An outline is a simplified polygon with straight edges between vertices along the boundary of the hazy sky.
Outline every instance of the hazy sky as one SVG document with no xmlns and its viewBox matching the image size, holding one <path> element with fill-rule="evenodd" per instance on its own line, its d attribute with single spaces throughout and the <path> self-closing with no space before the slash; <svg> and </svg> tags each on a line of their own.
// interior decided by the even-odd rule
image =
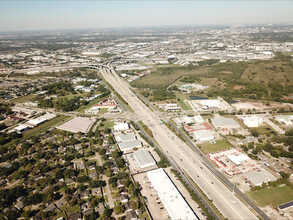
<svg viewBox="0 0 293 220">
<path fill-rule="evenodd" d="M 293 22 L 293 0 L 283 1 L 276 1 L 270 0 L 262 1 L 248 0 L 244 1 L 236 0 L 225 1 L 217 0 L 213 1 L 209 0 L 202 1 L 192 0 L 188 1 L 180 0 L 166 1 L 168 0 L 154 1 L 133 0 L 129 1 L 120 0 L 114 1 L 106 1 L 96 0 L 88 1 L 78 0 L 72 1 L 68 0 L 66 1 L 40 0 L 28 1 L 24 0 L 20 1 L 9 0 L 11 1 L 0 0 L 0 31 L 21 30 L 37 30 L 60 29 L 87 28 L 112 27 L 148 26 L 175 25 L 219 24 L 248 23 L 283 22 Z"/>
</svg>

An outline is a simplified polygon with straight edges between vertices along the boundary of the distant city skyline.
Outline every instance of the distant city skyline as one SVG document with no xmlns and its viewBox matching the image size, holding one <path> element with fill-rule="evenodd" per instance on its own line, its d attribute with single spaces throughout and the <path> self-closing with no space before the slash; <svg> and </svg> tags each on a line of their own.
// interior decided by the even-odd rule
<svg viewBox="0 0 293 220">
<path fill-rule="evenodd" d="M 50 30 L 67 29 L 109 28 L 121 27 L 165 26 L 223 24 L 240 24 L 281 23 L 293 22 L 293 1 L 195 1 L 134 1 L 98 1 L 24 1 L 0 1 L 0 6 L 1 10 L 0 17 L 0 31 Z"/>
</svg>

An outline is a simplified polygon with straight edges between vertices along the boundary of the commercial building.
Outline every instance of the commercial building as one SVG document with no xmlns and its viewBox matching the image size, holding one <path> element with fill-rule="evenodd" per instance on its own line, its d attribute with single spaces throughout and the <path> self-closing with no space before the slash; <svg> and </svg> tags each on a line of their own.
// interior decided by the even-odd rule
<svg viewBox="0 0 293 220">
<path fill-rule="evenodd" d="M 251 116 L 243 117 L 242 119 L 244 123 L 247 127 L 260 127 L 258 126 L 264 122 L 263 118 L 262 118 L 258 116 L 255 115 Z"/>
<path fill-rule="evenodd" d="M 148 150 L 138 150 L 140 151 L 135 151 L 133 154 L 135 159 L 137 163 L 140 168 L 144 168 L 151 167 L 156 165 L 156 161 L 154 160 L 152 156 Z"/>
<path fill-rule="evenodd" d="M 130 134 L 115 136 L 116 142 L 119 143 L 129 141 L 136 140 L 136 135 L 135 137 L 134 133 L 130 133 Z"/>
<path fill-rule="evenodd" d="M 194 131 L 194 133 L 193 133 L 196 140 L 203 141 L 209 141 L 214 139 L 214 135 L 213 134 L 210 130 L 196 130 L 198 131 Z"/>
<path fill-rule="evenodd" d="M 138 148 L 142 147 L 142 142 L 138 140 L 133 140 L 129 141 L 126 141 L 118 144 L 119 147 L 121 151 L 129 151 L 133 149 L 134 148 Z"/>
<path fill-rule="evenodd" d="M 220 130 L 224 130 L 239 129 L 240 127 L 240 126 L 233 118 L 221 117 L 216 117 L 211 119 L 212 123 L 215 127 L 216 128 Z"/>
<path fill-rule="evenodd" d="M 147 176 L 155 190 L 156 190 L 159 197 L 167 211 L 171 219 L 175 220 L 184 219 L 192 220 L 194 219 L 198 219 L 198 218 L 193 211 L 189 206 L 180 193 L 176 187 L 162 168 L 150 171 L 147 172 Z"/>
<path fill-rule="evenodd" d="M 178 104 L 174 103 L 169 103 L 171 104 L 167 104 L 164 106 L 164 110 L 167 111 L 180 111 L 181 109 L 180 105 L 179 107 Z"/>
<path fill-rule="evenodd" d="M 251 159 L 247 156 L 243 154 L 237 155 L 230 155 L 232 154 L 226 156 L 227 158 L 228 159 L 236 165 L 238 165 L 236 166 L 240 165 L 245 161 L 249 160 Z"/>
<path fill-rule="evenodd" d="M 249 181 L 252 186 L 261 186 L 263 182 L 264 183 L 267 183 L 271 181 L 275 181 L 278 179 L 274 175 L 263 169 L 259 170 L 255 170 L 248 172 L 244 174 L 243 175 L 247 181 Z"/>
</svg>

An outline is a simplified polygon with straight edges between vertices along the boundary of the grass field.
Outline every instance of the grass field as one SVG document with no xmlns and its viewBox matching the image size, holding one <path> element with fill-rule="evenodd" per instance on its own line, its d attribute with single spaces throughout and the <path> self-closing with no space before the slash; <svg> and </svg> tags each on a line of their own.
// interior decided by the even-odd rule
<svg viewBox="0 0 293 220">
<path fill-rule="evenodd" d="M 30 94 L 32 95 L 23 96 L 19 98 L 17 98 L 11 101 L 11 102 L 15 104 L 16 103 L 24 103 L 33 99 L 35 96 L 34 94 Z"/>
<path fill-rule="evenodd" d="M 188 104 L 183 101 L 188 99 L 185 94 L 176 94 L 176 96 L 179 100 L 179 102 L 183 110 L 190 110 L 192 109 Z"/>
<path fill-rule="evenodd" d="M 287 202 L 292 201 L 293 197 L 293 189 L 288 186 L 284 186 L 282 187 L 268 188 L 257 191 L 252 192 L 248 192 L 247 195 L 260 206 L 262 207 L 267 205 L 271 205 L 274 207 L 278 206 Z"/>
<path fill-rule="evenodd" d="M 274 131 L 274 129 L 273 129 L 269 126 L 267 125 L 263 125 L 265 126 L 256 127 L 258 128 L 254 128 L 251 130 L 255 130 L 260 134 L 270 134 L 271 131 Z"/>
<path fill-rule="evenodd" d="M 91 101 L 86 105 L 80 107 L 76 110 L 75 111 L 79 112 L 83 112 L 85 110 L 90 108 L 95 104 L 96 104 L 102 100 L 107 98 L 108 97 L 99 98 L 99 97 Z"/>
<path fill-rule="evenodd" d="M 62 116 L 59 116 L 38 126 L 23 133 L 23 137 L 26 138 L 27 138 L 47 129 L 51 127 L 53 127 L 65 122 L 71 118 L 70 116 L 60 115 Z"/>
<path fill-rule="evenodd" d="M 202 151 L 206 154 L 208 154 L 212 153 L 226 149 L 232 148 L 233 146 L 225 140 L 218 140 L 217 139 L 216 144 L 212 144 L 209 142 L 204 143 L 199 145 L 200 146 Z"/>
</svg>

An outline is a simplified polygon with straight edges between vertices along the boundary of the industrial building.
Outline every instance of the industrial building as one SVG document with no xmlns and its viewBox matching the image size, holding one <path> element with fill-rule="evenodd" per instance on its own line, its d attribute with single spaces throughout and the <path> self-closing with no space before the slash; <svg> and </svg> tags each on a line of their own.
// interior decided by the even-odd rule
<svg viewBox="0 0 293 220">
<path fill-rule="evenodd" d="M 189 206 L 180 193 L 176 187 L 162 168 L 150 171 L 147 172 L 147 176 L 155 190 L 156 190 L 159 197 L 167 211 L 171 219 L 175 220 L 182 219 L 187 219 L 189 220 L 198 219 L 198 218 L 193 211 Z"/>
<path fill-rule="evenodd" d="M 212 132 L 209 130 L 196 130 L 198 131 L 194 131 L 194 133 L 193 133 L 196 140 L 204 142 L 202 141 L 209 141 L 214 139 L 214 137 L 213 132 Z"/>
<path fill-rule="evenodd" d="M 129 141 L 126 141 L 118 144 L 119 147 L 121 151 L 129 151 L 133 149 L 134 148 L 138 148 L 142 147 L 142 142 L 138 140 L 133 140 Z"/>
<path fill-rule="evenodd" d="M 167 111 L 180 111 L 181 109 L 180 105 L 179 107 L 178 104 L 174 103 L 169 103 L 171 104 L 167 104 L 164 106 L 164 110 Z"/>
<path fill-rule="evenodd" d="M 274 175 L 263 169 L 259 170 L 255 170 L 248 172 L 244 174 L 243 175 L 247 181 L 249 181 L 252 186 L 261 186 L 263 182 L 264 183 L 267 183 L 271 181 L 275 181 L 278 179 Z"/>
<path fill-rule="evenodd" d="M 28 120 L 25 124 L 30 125 L 28 126 L 34 127 L 48 120 L 50 120 L 56 117 L 56 115 L 54 114 L 46 113 L 46 114 L 41 116 L 37 118 Z"/>
<path fill-rule="evenodd" d="M 147 150 L 138 150 L 140 151 L 135 151 L 133 154 L 136 161 L 139 167 L 143 169 L 144 168 L 155 166 L 156 166 L 156 162 L 153 158 L 149 151 Z"/>
<path fill-rule="evenodd" d="M 243 117 L 242 119 L 244 123 L 247 127 L 260 127 L 258 126 L 264 122 L 263 118 L 262 118 L 258 116 L 255 115 L 251 116 Z"/>
<path fill-rule="evenodd" d="M 116 142 L 119 143 L 129 141 L 136 140 L 136 135 L 135 137 L 134 133 L 130 133 L 130 134 L 115 136 Z"/>
<path fill-rule="evenodd" d="M 211 119 L 212 123 L 215 127 L 216 128 L 220 130 L 226 130 L 239 129 L 240 127 L 240 126 L 233 118 L 221 117 L 216 117 Z"/>
</svg>

